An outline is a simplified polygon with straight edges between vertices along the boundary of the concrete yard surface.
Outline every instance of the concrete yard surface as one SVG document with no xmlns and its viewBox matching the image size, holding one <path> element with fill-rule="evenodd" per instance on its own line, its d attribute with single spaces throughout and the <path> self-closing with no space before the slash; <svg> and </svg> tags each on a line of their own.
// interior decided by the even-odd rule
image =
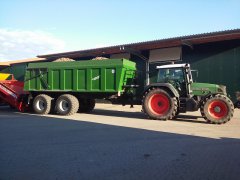
<svg viewBox="0 0 240 180">
<path fill-rule="evenodd" d="M 221 179 L 231 180 L 240 179 L 240 110 L 236 109 L 232 120 L 226 124 L 220 125 L 207 124 L 201 116 L 199 112 L 180 114 L 177 118 L 167 121 L 159 121 L 146 119 L 139 106 L 132 108 L 107 104 L 97 104 L 95 110 L 90 114 L 77 114 L 67 117 L 55 115 L 42 116 L 33 114 L 23 113 L 16 112 L 7 107 L 0 107 L 0 180 L 20 180 L 37 179 L 41 180 L 50 179 L 64 180 L 77 179 L 83 180 L 88 179 L 109 180 L 107 179 L 122 180 L 135 179 L 139 180 L 144 179 L 195 180 L 223 180 Z"/>
</svg>

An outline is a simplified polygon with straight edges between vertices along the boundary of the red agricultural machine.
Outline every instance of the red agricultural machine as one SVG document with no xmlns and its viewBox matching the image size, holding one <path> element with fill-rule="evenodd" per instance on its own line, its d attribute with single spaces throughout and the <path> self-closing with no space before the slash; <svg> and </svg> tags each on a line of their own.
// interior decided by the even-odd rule
<svg viewBox="0 0 240 180">
<path fill-rule="evenodd" d="M 24 82 L 17 81 L 12 74 L 10 74 L 0 73 L 0 104 L 7 104 L 11 106 L 9 107 L 15 108 L 22 112 L 24 112 L 28 107 L 24 100 L 24 99 L 28 93 L 29 92 L 27 92 L 23 90 L 24 84 Z"/>
</svg>

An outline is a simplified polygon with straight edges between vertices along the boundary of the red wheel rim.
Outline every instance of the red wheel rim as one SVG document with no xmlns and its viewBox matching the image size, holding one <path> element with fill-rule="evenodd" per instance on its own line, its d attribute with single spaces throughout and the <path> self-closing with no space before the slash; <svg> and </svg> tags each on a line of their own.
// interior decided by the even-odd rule
<svg viewBox="0 0 240 180">
<path fill-rule="evenodd" d="M 152 109 L 153 112 L 158 115 L 162 115 L 166 113 L 166 111 L 167 113 L 170 107 L 170 103 L 169 100 L 167 96 L 163 94 L 155 94 L 153 95 L 152 95 L 149 101 L 149 105 L 150 109 Z"/>
<path fill-rule="evenodd" d="M 211 116 L 216 119 L 220 119 L 225 117 L 226 116 L 228 112 L 228 108 L 226 104 L 222 101 L 218 100 L 214 100 L 216 101 L 213 101 L 209 104 L 208 111 Z"/>
</svg>

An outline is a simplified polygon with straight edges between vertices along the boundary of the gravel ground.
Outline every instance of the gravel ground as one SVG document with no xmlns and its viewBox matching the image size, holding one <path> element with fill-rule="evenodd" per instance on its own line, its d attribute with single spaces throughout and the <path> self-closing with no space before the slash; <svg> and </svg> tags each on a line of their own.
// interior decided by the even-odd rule
<svg viewBox="0 0 240 180">
<path fill-rule="evenodd" d="M 90 114 L 77 114 L 69 117 L 55 116 L 57 115 L 40 116 L 32 114 L 24 114 L 13 111 L 6 107 L 0 107 L 0 180 L 56 179 L 61 180 L 82 179 L 105 179 L 123 180 L 134 179 L 165 179 L 182 180 L 189 179 L 210 180 L 214 179 L 219 180 L 223 179 L 230 180 L 240 179 L 240 110 L 235 110 L 234 118 L 229 122 L 223 125 L 217 125 L 207 124 L 200 116 L 199 112 L 190 113 L 181 115 L 176 119 L 169 121 L 160 121 L 148 120 L 142 112 L 140 106 L 130 109 L 129 106 L 115 106 L 107 104 L 97 104 L 96 109 Z"/>
</svg>

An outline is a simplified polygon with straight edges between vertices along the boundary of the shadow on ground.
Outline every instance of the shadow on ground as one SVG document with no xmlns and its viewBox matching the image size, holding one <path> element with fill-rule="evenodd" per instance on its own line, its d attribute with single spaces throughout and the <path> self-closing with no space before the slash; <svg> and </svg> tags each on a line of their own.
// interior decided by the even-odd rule
<svg viewBox="0 0 240 180">
<path fill-rule="evenodd" d="M 240 143 L 239 139 L 231 139 L 227 138 L 215 139 L 161 132 L 150 131 L 146 130 L 93 123 L 80 121 L 23 114 L 2 110 L 0 116 L 0 179 L 12 179 L 16 180 L 29 179 L 104 179 L 163 179 L 217 179 L 215 180 L 224 179 L 228 180 L 240 178 L 240 158 L 239 154 L 240 150 Z"/>
<path fill-rule="evenodd" d="M 142 112 L 128 112 L 112 110 L 98 109 L 94 109 L 94 111 L 90 114 L 96 115 L 100 115 L 114 117 L 118 117 L 140 119 L 148 119 L 148 117 Z M 190 122 L 194 123 L 207 124 L 207 122 L 202 119 L 203 120 L 199 120 L 199 118 L 203 118 L 200 116 L 196 116 L 185 114 L 180 114 L 172 119 L 172 121 L 177 121 Z"/>
<path fill-rule="evenodd" d="M 208 122 L 204 120 L 201 116 L 196 116 L 185 114 L 179 114 L 179 115 L 173 118 L 172 121 L 187 122 L 195 123 L 204 124 L 208 124 Z M 201 120 L 198 119 L 201 118 Z"/>
<path fill-rule="evenodd" d="M 92 113 L 90 114 L 99 115 L 107 116 L 118 117 L 128 118 L 132 118 L 137 119 L 135 118 L 142 119 L 147 119 L 147 115 L 146 117 L 144 113 L 139 111 L 140 112 L 130 112 L 120 111 L 112 110 L 98 109 L 94 109 Z"/>
</svg>

